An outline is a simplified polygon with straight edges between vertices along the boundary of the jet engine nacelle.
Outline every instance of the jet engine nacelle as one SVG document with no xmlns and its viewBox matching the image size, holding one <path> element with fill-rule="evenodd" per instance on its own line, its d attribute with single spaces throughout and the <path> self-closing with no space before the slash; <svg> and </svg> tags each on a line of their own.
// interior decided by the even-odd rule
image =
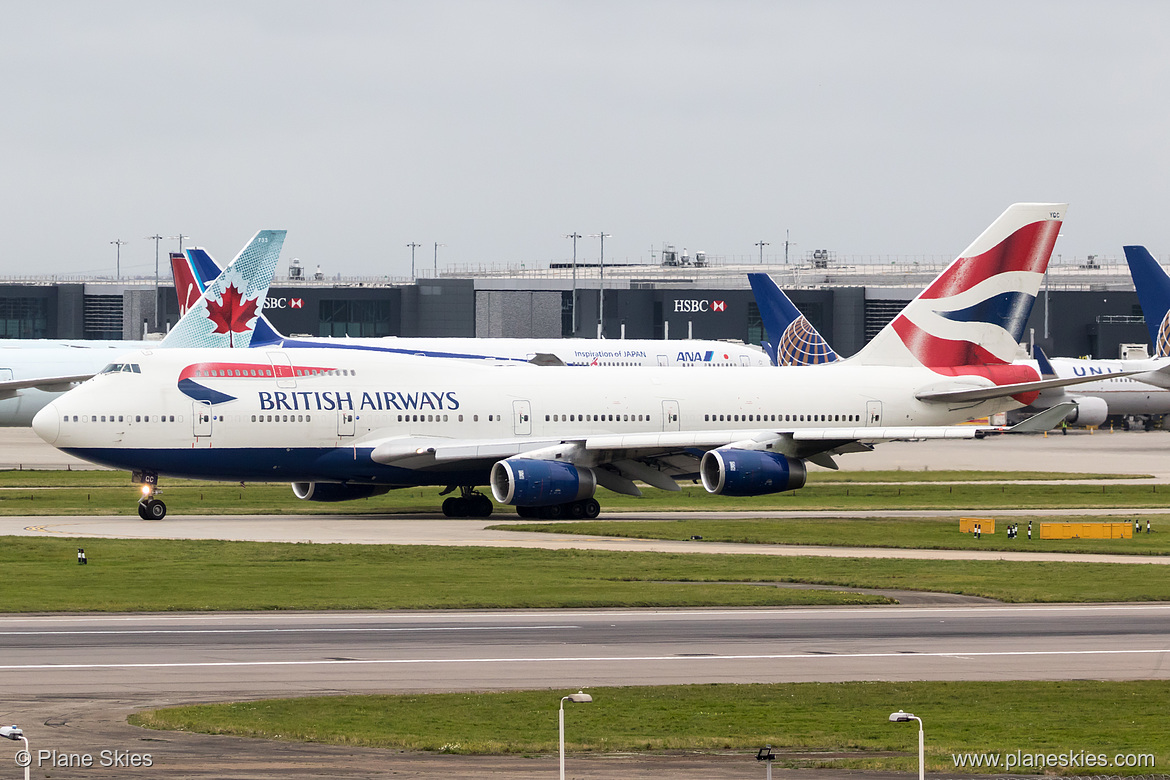
<svg viewBox="0 0 1170 780">
<path fill-rule="evenodd" d="M 1105 422 L 1109 413 L 1107 401 L 1099 397 L 1091 396 L 1076 397 L 1077 408 L 1066 417 L 1067 421 L 1071 424 L 1086 426 L 1100 426 Z"/>
<path fill-rule="evenodd" d="M 390 490 L 390 486 L 368 485 L 353 485 L 340 483 L 318 482 L 299 482 L 290 484 L 295 496 L 299 499 L 320 502 L 336 502 L 361 499 L 384 494 Z"/>
<path fill-rule="evenodd" d="M 592 497 L 596 489 L 596 480 L 592 470 L 563 462 L 531 459 L 506 459 L 493 464 L 490 476 L 490 487 L 496 501 L 505 504 L 536 507 L 562 504 Z"/>
<path fill-rule="evenodd" d="M 730 449 L 717 449 L 705 452 L 700 463 L 700 475 L 705 488 L 709 493 L 733 496 L 750 496 L 770 494 L 803 487 L 806 481 L 806 468 L 803 461 L 778 453 L 752 450 Z"/>
</svg>

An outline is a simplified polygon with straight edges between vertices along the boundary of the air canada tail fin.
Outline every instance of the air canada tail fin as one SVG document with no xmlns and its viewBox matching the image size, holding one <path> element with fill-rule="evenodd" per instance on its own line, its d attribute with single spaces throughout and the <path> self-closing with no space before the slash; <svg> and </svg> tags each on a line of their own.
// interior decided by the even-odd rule
<svg viewBox="0 0 1170 780">
<path fill-rule="evenodd" d="M 1011 364 L 1039 289 L 1067 208 L 1067 204 L 1023 203 L 1012 205 L 867 345 L 849 361 L 856 364 L 896 366 L 922 365 L 934 369 Z"/>
<path fill-rule="evenodd" d="M 176 285 L 176 291 L 179 296 L 180 314 L 184 314 L 197 298 L 221 272 L 220 266 L 204 248 L 192 247 L 184 250 L 183 254 L 172 253 L 171 257 L 173 273 Z M 281 344 L 284 338 L 271 324 L 262 312 L 254 325 L 250 346 L 269 346 Z M 185 297 L 189 298 L 188 302 L 183 301 Z"/>
<path fill-rule="evenodd" d="M 161 347 L 246 347 L 251 344 L 253 332 L 274 274 L 286 232 L 282 230 L 261 230 L 225 269 L 209 284 L 195 303 L 161 342 Z"/>
<path fill-rule="evenodd" d="M 1145 319 L 1154 351 L 1154 357 L 1170 357 L 1170 277 L 1145 247 L 1136 245 L 1123 247 L 1126 258 Z"/>
<path fill-rule="evenodd" d="M 822 336 L 800 312 L 770 276 L 763 273 L 749 273 L 748 277 L 769 340 L 762 345 L 775 366 L 800 366 L 834 362 L 839 358 Z"/>
</svg>

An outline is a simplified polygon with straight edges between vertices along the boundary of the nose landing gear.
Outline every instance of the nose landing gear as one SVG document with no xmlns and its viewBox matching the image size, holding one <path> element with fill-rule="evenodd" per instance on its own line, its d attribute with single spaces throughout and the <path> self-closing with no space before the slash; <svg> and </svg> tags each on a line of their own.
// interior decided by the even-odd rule
<svg viewBox="0 0 1170 780">
<path fill-rule="evenodd" d="M 167 510 L 165 503 L 155 497 L 162 490 L 158 488 L 157 479 L 157 474 L 153 473 L 135 471 L 132 476 L 132 481 L 142 484 L 141 490 L 142 496 L 138 504 L 138 514 L 142 520 L 161 520 L 166 516 Z"/>
</svg>

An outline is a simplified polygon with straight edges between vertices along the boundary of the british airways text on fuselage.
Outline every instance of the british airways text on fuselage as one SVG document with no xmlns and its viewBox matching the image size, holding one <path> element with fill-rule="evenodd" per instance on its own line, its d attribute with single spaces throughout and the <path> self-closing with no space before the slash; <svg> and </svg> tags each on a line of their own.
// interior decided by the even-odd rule
<svg viewBox="0 0 1170 780">
<path fill-rule="evenodd" d="M 296 390 L 278 391 L 259 391 L 257 395 L 260 411 L 317 411 L 348 410 L 352 411 L 371 410 L 377 411 L 440 410 L 454 411 L 461 407 L 454 391 L 421 391 L 405 392 L 399 391 L 361 392 L 360 396 L 350 391 L 302 391 Z"/>
</svg>

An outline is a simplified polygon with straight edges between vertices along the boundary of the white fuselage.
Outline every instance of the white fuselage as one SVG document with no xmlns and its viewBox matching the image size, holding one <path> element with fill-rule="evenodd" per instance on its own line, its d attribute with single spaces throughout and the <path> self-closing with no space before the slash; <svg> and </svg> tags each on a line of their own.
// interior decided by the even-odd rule
<svg viewBox="0 0 1170 780">
<path fill-rule="evenodd" d="M 38 435 L 59 448 L 95 462 L 177 476 L 253 481 L 368 480 L 382 484 L 484 484 L 492 462 L 491 443 L 533 439 L 583 439 L 592 435 L 641 434 L 668 431 L 727 431 L 728 443 L 760 431 L 841 428 L 844 439 L 858 438 L 857 429 L 872 426 L 929 426 L 954 424 L 1021 405 L 1010 398 L 962 404 L 925 403 L 914 398 L 915 389 L 950 379 L 922 367 L 873 367 L 841 363 L 799 368 L 745 368 L 735 372 L 685 372 L 654 368 L 601 368 L 593 371 L 514 364 L 480 364 L 334 350 L 171 350 L 126 354 L 119 358 L 135 369 L 99 375 L 46 407 L 33 423 Z M 468 457 L 423 470 L 377 464 L 369 457 L 376 444 L 417 436 L 468 444 Z M 213 405 L 194 399 L 191 394 L 216 401 Z"/>
<path fill-rule="evenodd" d="M 1170 390 L 1148 384 L 1130 376 L 1115 376 L 1134 367 L 1125 361 L 1064 358 L 1055 358 L 1050 361 L 1058 377 L 1065 378 L 1100 375 L 1100 380 L 1068 387 L 1067 393 L 1070 397 L 1087 396 L 1098 397 L 1107 403 L 1109 415 L 1170 414 Z M 1035 361 L 1029 361 L 1029 365 L 1035 366 Z"/>
<path fill-rule="evenodd" d="M 33 340 L 0 340 L 0 382 L 97 373 L 114 358 L 128 350 L 144 346 L 145 342 L 100 342 Z M 17 426 L 28 426 L 37 411 L 64 392 L 66 388 L 46 390 L 33 387 L 7 390 L 0 386 L 0 427 Z"/>
<path fill-rule="evenodd" d="M 431 337 L 391 337 L 378 338 L 351 338 L 286 337 L 280 347 L 286 349 L 313 348 L 362 349 L 387 353 L 462 359 L 489 359 L 526 362 L 540 355 L 556 355 L 566 366 L 726 367 L 767 366 L 770 362 L 764 350 L 755 346 L 716 340 L 497 338 Z"/>
</svg>

